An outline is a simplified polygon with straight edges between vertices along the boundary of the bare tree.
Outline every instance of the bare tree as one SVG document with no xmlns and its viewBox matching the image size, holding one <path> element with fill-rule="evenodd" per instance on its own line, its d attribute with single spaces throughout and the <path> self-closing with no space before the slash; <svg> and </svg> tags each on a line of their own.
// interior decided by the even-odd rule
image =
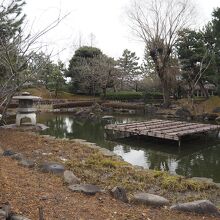
<svg viewBox="0 0 220 220">
<path fill-rule="evenodd" d="M 127 13 L 130 20 L 130 26 L 138 38 L 145 42 L 147 50 L 152 59 L 154 63 L 155 71 L 158 75 L 160 79 L 162 84 L 164 101 L 164 106 L 167 107 L 170 105 L 170 91 L 169 76 L 170 60 L 172 57 L 173 47 L 178 37 L 177 33 L 181 30 L 188 26 L 192 20 L 192 17 L 194 13 L 194 7 L 190 4 L 190 0 L 143 0 L 141 1 L 134 1 Z"/>
</svg>

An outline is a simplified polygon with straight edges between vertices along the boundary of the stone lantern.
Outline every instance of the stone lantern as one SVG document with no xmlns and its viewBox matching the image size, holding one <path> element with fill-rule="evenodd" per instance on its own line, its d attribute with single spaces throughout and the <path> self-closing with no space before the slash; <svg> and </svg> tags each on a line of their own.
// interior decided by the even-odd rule
<svg viewBox="0 0 220 220">
<path fill-rule="evenodd" d="M 22 119 L 27 118 L 29 118 L 31 121 L 30 125 L 36 125 L 36 112 L 37 110 L 33 106 L 34 101 L 41 99 L 40 97 L 35 96 L 31 96 L 30 93 L 26 92 L 24 92 L 19 96 L 15 96 L 12 98 L 19 101 L 19 104 L 16 115 L 16 124 L 17 126 L 21 126 L 21 123 Z"/>
</svg>

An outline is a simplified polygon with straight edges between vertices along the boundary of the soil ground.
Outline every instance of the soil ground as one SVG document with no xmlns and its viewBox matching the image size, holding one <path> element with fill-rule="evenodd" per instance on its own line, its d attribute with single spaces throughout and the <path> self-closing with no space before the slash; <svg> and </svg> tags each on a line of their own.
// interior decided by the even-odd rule
<svg viewBox="0 0 220 220">
<path fill-rule="evenodd" d="M 204 219 L 210 219 L 217 220 L 216 217 L 181 213 L 170 211 L 167 207 L 158 209 L 139 205 L 125 204 L 114 199 L 110 195 L 106 189 L 106 193 L 100 193 L 93 196 L 89 196 L 79 193 L 70 192 L 61 177 L 45 173 L 41 173 L 39 170 L 26 168 L 18 165 L 18 162 L 8 157 L 0 157 L 0 204 L 7 202 L 11 204 L 13 211 L 35 220 L 39 219 L 38 214 L 38 208 L 43 206 L 45 220 L 50 220 L 54 219 L 63 220 L 93 220 L 116 219 L 121 220 L 126 219 L 131 220 L 135 219 L 160 220 L 182 220 L 193 219 L 197 220 Z M 20 132 L 9 130 L 0 130 L 0 147 L 3 149 L 10 149 L 16 152 L 22 153 L 29 159 L 35 159 L 37 163 L 47 160 L 53 160 L 61 162 L 60 158 L 74 159 L 73 157 L 83 160 L 94 152 L 92 149 L 86 148 L 70 141 L 49 140 L 44 137 L 25 132 Z M 85 176 L 79 173 L 79 177 L 84 181 L 93 181 Z M 72 155 L 70 152 L 72 148 Z M 61 149 L 65 149 L 63 152 Z"/>
</svg>

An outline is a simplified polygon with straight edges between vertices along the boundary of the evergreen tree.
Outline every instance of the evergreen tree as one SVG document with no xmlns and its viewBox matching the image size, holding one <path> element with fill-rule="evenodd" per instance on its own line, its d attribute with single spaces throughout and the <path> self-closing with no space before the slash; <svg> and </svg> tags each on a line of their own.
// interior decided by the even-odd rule
<svg viewBox="0 0 220 220">
<path fill-rule="evenodd" d="M 80 92 L 91 93 L 91 91 L 92 85 L 87 85 L 83 88 L 85 84 L 86 79 L 89 79 L 87 68 L 92 65 L 92 60 L 98 56 L 102 54 L 101 50 L 97 48 L 93 47 L 83 46 L 76 50 L 75 53 L 69 62 L 69 66 L 67 72 L 66 71 L 66 76 L 71 78 L 72 89 L 71 90 L 76 93 Z"/>
<path fill-rule="evenodd" d="M 213 11 L 212 16 L 212 21 L 208 23 L 209 24 L 205 26 L 205 35 L 207 44 L 211 45 L 214 52 L 214 57 L 212 65 L 212 72 L 209 76 L 209 81 L 210 81 L 217 85 L 217 90 L 219 95 L 220 93 L 220 8 L 217 8 Z"/>
<path fill-rule="evenodd" d="M 206 42 L 205 32 L 201 31 L 197 31 L 188 29 L 184 29 L 183 31 L 179 32 L 179 36 L 176 45 L 177 52 L 179 57 L 179 60 L 181 65 L 182 75 L 183 79 L 186 81 L 191 92 L 191 96 L 193 96 L 194 90 L 197 85 L 199 85 L 204 94 L 208 97 L 208 94 L 204 87 L 204 84 L 210 74 L 213 60 L 213 50 L 212 45 Z"/>
<path fill-rule="evenodd" d="M 8 41 L 16 35 L 21 33 L 21 27 L 26 16 L 21 12 L 23 12 L 22 9 L 25 4 L 25 1 L 23 0 L 12 0 L 6 5 L 4 1 L 2 3 L 0 6 L 0 38 L 2 43 Z"/>
<path fill-rule="evenodd" d="M 132 52 L 127 49 L 126 48 L 123 52 L 122 57 L 118 59 L 118 64 L 119 74 L 120 74 L 118 78 L 119 78 L 120 82 L 120 90 L 124 90 L 126 85 L 129 86 L 129 84 L 133 83 L 134 81 L 136 89 L 134 90 L 137 90 L 137 85 L 138 77 L 141 73 L 140 68 L 138 62 L 139 58 L 137 57 L 135 52 Z"/>
<path fill-rule="evenodd" d="M 2 48 L 2 47 L 9 46 L 13 40 L 13 38 L 16 38 L 21 32 L 21 27 L 26 16 L 22 13 L 22 9 L 25 4 L 26 3 L 22 0 L 10 0 L 12 1 L 6 3 L 5 1 L 2 2 L 0 6 L 0 52 Z M 7 65 L 5 65 L 3 60 L 0 60 L 0 82 L 2 82 L 9 77 L 6 73 L 8 72 Z M 10 52 L 9 56 L 12 56 L 16 60 L 17 48 L 14 47 L 8 51 Z"/>
<path fill-rule="evenodd" d="M 71 77 L 72 88 L 72 92 L 81 93 L 86 93 L 92 95 L 103 92 L 105 95 L 106 89 L 110 87 L 114 87 L 114 83 L 115 61 L 111 58 L 102 53 L 100 49 L 93 47 L 84 46 L 75 51 L 75 53 L 69 63 L 69 66 L 65 76 Z"/>
</svg>

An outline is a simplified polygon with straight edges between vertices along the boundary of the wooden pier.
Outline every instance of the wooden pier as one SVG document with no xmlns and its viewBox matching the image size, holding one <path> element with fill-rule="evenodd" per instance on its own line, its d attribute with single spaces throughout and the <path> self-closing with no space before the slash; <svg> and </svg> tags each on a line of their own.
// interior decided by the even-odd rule
<svg viewBox="0 0 220 220">
<path fill-rule="evenodd" d="M 146 136 L 159 138 L 178 141 L 180 147 L 181 140 L 183 137 L 191 135 L 200 134 L 204 134 L 211 131 L 215 131 L 219 132 L 220 128 L 220 125 L 203 124 L 199 123 L 191 123 L 178 121 L 162 120 L 158 120 L 154 119 L 156 120 L 151 120 L 147 121 L 137 122 L 118 124 L 110 124 L 105 126 L 105 129 L 107 132 L 112 130 L 113 134 L 117 132 L 124 134 L 124 136 L 128 137 L 129 136 Z"/>
</svg>

